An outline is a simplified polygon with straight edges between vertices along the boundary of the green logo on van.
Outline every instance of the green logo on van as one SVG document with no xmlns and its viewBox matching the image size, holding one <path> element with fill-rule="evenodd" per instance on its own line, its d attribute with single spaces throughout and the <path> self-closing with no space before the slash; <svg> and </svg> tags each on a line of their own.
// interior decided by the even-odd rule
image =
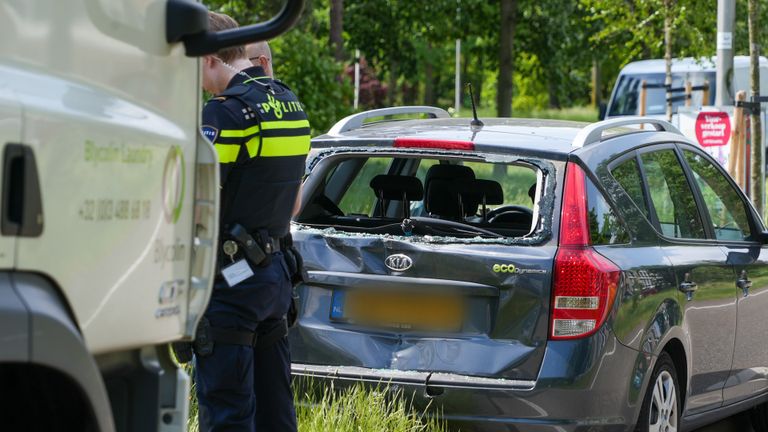
<svg viewBox="0 0 768 432">
<path fill-rule="evenodd" d="M 178 146 L 173 146 L 169 151 L 164 167 L 162 187 L 162 198 L 163 210 L 166 222 L 175 224 L 178 220 L 181 213 L 185 191 L 185 165 L 182 149 Z"/>
</svg>

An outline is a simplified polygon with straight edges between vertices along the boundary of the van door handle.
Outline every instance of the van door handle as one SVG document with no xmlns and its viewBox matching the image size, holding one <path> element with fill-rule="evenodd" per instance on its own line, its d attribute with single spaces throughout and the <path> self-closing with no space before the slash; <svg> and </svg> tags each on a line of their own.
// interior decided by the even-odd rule
<svg viewBox="0 0 768 432">
<path fill-rule="evenodd" d="M 0 231 L 1 235 L 13 236 L 36 237 L 42 235 L 43 225 L 43 211 L 38 174 L 34 154 L 31 147 L 22 144 L 6 143 L 3 154 L 2 201 L 2 208 L 0 220 Z"/>
</svg>

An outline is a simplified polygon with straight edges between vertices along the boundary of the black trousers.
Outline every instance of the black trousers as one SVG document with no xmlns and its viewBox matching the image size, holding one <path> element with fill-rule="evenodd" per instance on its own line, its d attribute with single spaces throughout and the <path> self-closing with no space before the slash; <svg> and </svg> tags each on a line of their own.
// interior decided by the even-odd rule
<svg viewBox="0 0 768 432">
<path fill-rule="evenodd" d="M 293 432 L 297 429 L 290 374 L 291 361 L 288 341 L 285 337 L 265 349 L 239 345 L 215 344 L 212 355 L 195 359 L 195 377 L 199 408 L 198 418 L 201 431 Z M 281 318 L 287 311 L 290 302 L 291 284 L 286 266 L 281 253 L 275 253 L 271 265 L 264 268 L 253 268 L 256 275 L 230 289 L 225 282 L 217 283 L 207 315 L 212 327 L 254 331 L 261 320 Z"/>
</svg>

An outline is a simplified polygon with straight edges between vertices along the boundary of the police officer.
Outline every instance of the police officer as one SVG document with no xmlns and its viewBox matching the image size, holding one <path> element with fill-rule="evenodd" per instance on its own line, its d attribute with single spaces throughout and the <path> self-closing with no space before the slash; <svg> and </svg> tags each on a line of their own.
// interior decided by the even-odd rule
<svg viewBox="0 0 768 432">
<path fill-rule="evenodd" d="M 297 271 L 294 257 L 289 255 L 288 242 L 290 218 L 297 199 L 310 142 L 308 121 L 302 105 L 287 86 L 271 78 L 262 67 L 251 65 L 243 46 L 223 50 L 203 58 L 203 88 L 216 96 L 207 102 L 203 111 L 203 132 L 214 144 L 220 159 L 221 184 L 220 253 L 218 274 L 203 326 L 198 329 L 196 345 L 196 380 L 201 431 L 296 431 L 296 420 L 290 381 L 290 358 L 285 317 L 290 305 L 292 289 L 291 278 Z M 209 30 L 219 31 L 237 27 L 237 22 L 224 14 L 209 13 Z"/>
</svg>

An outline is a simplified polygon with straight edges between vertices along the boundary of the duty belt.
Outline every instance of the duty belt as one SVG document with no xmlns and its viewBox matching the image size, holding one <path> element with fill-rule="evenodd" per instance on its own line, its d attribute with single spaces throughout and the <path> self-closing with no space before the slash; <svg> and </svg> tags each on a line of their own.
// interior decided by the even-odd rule
<svg viewBox="0 0 768 432">
<path fill-rule="evenodd" d="M 209 327 L 211 340 L 215 343 L 230 345 L 237 345 L 250 346 L 259 349 L 267 348 L 288 334 L 288 328 L 286 319 L 262 321 L 255 332 Z"/>
<path fill-rule="evenodd" d="M 251 264 L 258 266 L 264 266 L 269 265 L 272 254 L 283 249 L 282 243 L 280 238 L 266 235 L 264 231 L 251 234 L 244 227 L 239 224 L 234 224 L 223 237 L 225 239 L 222 244 L 221 251 L 225 256 L 229 257 L 231 262 L 242 257 L 246 258 Z M 219 263 L 227 261 L 222 261 L 224 257 L 220 255 Z"/>
</svg>

